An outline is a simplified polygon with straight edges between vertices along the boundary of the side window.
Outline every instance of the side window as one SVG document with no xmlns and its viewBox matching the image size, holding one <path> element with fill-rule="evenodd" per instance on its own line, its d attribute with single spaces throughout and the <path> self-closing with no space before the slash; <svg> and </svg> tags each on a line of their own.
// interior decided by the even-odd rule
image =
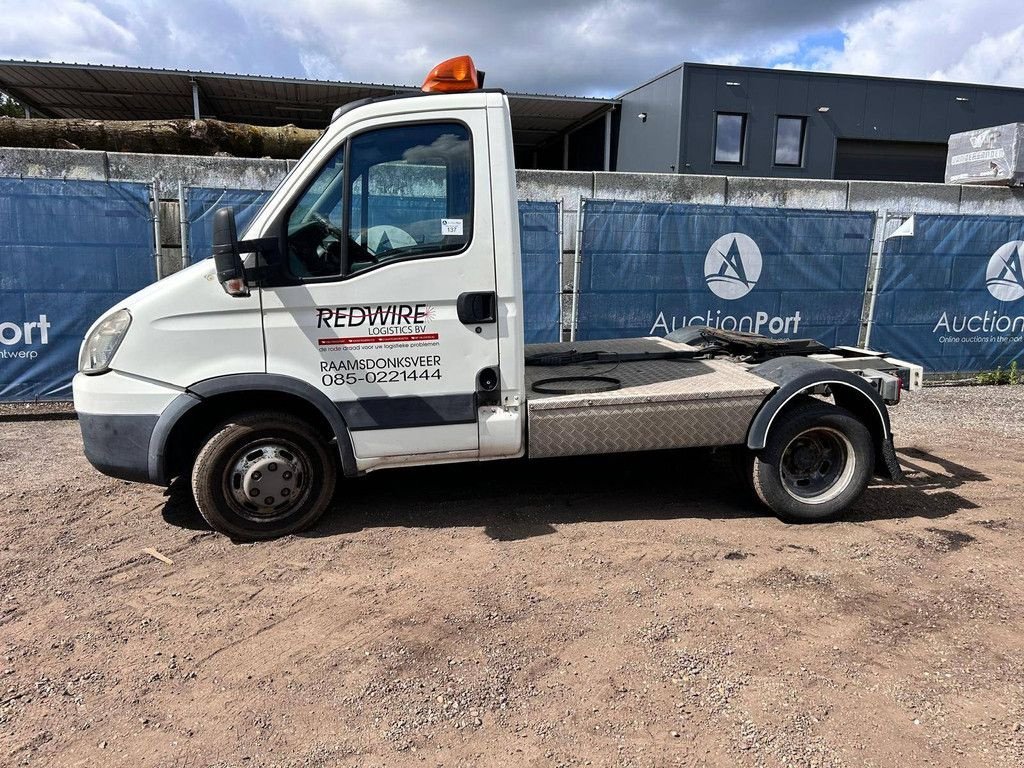
<svg viewBox="0 0 1024 768">
<path fill-rule="evenodd" d="M 344 167 L 345 145 L 342 145 L 322 169 L 297 202 L 288 217 L 286 258 L 288 271 L 293 277 L 310 278 L 331 276 L 340 274 L 342 250 Z"/>
<path fill-rule="evenodd" d="M 472 231 L 472 153 L 468 129 L 459 123 L 430 123 L 383 128 L 358 135 L 351 140 L 350 177 L 353 181 L 348 206 L 350 245 L 347 273 L 354 273 L 391 260 L 416 256 L 441 255 L 460 251 L 470 242 Z"/>
<path fill-rule="evenodd" d="M 344 276 L 396 259 L 457 253 L 469 243 L 472 233 L 472 151 L 468 128 L 458 123 L 439 122 L 382 128 L 357 135 L 341 147 L 323 167 L 293 207 L 287 221 L 287 271 L 295 278 L 303 279 Z"/>
</svg>

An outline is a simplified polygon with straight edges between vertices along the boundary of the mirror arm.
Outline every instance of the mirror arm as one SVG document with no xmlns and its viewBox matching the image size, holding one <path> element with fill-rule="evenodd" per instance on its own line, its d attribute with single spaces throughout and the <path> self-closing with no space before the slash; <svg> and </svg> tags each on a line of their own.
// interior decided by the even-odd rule
<svg viewBox="0 0 1024 768">
<path fill-rule="evenodd" d="M 265 237 L 238 241 L 239 253 L 252 253 L 257 252 L 265 256 L 277 254 L 279 243 L 278 238 L 274 237 Z"/>
<path fill-rule="evenodd" d="M 266 237 L 239 241 L 239 250 L 241 254 L 256 253 L 257 257 L 254 267 L 243 267 L 247 281 L 250 285 L 256 285 L 269 278 L 273 278 L 279 267 L 279 249 L 280 245 L 278 237 Z"/>
</svg>

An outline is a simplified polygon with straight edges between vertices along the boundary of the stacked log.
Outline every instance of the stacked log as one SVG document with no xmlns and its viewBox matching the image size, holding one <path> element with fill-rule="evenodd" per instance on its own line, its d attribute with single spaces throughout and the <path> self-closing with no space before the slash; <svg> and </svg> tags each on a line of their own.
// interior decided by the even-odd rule
<svg viewBox="0 0 1024 768">
<path fill-rule="evenodd" d="M 289 159 L 298 158 L 323 133 L 318 130 L 299 128 L 293 125 L 268 127 L 209 120 L 106 121 L 85 119 L 23 119 L 2 117 L 0 121 L 0 147 L 15 147 L 73 149 L 160 154 L 204 155 Z"/>
</svg>

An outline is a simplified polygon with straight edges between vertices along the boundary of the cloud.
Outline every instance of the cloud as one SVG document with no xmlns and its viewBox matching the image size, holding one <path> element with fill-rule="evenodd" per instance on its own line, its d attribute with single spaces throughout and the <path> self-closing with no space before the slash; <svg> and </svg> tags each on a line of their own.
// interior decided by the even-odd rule
<svg viewBox="0 0 1024 768">
<path fill-rule="evenodd" d="M 1024 23 L 1003 33 L 987 36 L 966 48 L 958 61 L 954 64 L 933 73 L 931 77 L 949 80 L 1024 86 L 1024 58 L 1021 54 L 1024 49 Z"/>
<path fill-rule="evenodd" d="M 611 96 L 685 60 L 924 77 L 944 77 L 1024 85 L 1019 54 L 1024 33 L 1024 4 L 1019 0 L 905 0 L 884 4 L 876 0 L 778 0 L 770 4 L 759 0 L 562 0 L 520 0 L 489 3 L 473 0 L 153 0 L 4 0 L 4 23 L 0 28 L 0 57 L 57 60 L 405 84 L 416 85 L 432 65 L 443 58 L 469 52 L 488 73 L 488 83 L 511 90 Z"/>
<path fill-rule="evenodd" d="M 1024 59 L 1021 54 L 1024 43 L 1024 2 L 1002 0 L 907 0 L 874 9 L 844 28 L 844 41 L 841 49 L 822 50 L 809 57 L 806 64 L 815 69 L 862 74 L 941 79 L 1004 85 L 1024 86 Z"/>
<path fill-rule="evenodd" d="M 22 52 L 21 57 L 37 57 L 44 55 L 49 60 L 78 61 L 94 59 L 110 59 L 114 51 L 133 48 L 137 41 L 131 29 L 111 18 L 97 4 L 79 0 L 56 0 L 47 10 L 45 19 L 41 18 L 40 3 L 23 0 L 6 0 L 3 12 L 3 24 L 0 28 L 0 51 Z"/>
</svg>

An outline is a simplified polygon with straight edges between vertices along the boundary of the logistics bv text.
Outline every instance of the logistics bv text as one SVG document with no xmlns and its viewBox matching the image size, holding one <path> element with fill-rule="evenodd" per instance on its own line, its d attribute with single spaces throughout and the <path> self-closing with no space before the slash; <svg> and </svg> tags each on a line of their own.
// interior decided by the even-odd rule
<svg viewBox="0 0 1024 768">
<path fill-rule="evenodd" d="M 434 341 L 438 339 L 438 333 L 428 331 L 428 324 L 434 314 L 432 308 L 424 303 L 411 304 L 365 305 L 317 308 L 317 329 L 336 328 L 355 330 L 360 335 L 322 338 L 318 340 L 320 346 L 342 346 L 386 342 L 411 342 Z"/>
</svg>

